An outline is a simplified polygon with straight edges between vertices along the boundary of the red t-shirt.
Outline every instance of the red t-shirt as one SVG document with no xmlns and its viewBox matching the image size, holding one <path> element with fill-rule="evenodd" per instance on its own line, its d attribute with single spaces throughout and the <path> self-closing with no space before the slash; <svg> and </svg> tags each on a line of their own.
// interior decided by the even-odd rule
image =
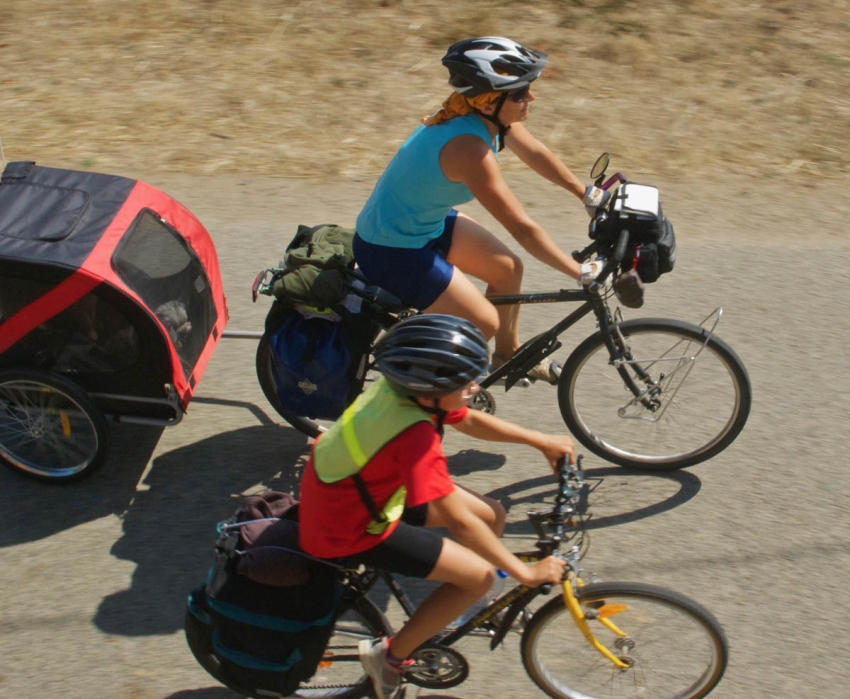
<svg viewBox="0 0 850 699">
<path fill-rule="evenodd" d="M 303 550 L 312 555 L 323 558 L 332 558 L 351 555 L 370 549 L 389 536 L 398 523 L 394 523 L 379 535 L 368 534 L 366 528 L 373 520 L 350 477 L 333 484 L 322 483 L 315 474 L 312 453 L 301 478 L 300 489 L 299 522 L 300 544 Z M 423 421 L 414 424 L 385 445 L 359 473 L 379 511 L 401 484 L 406 487 L 406 506 L 413 507 L 444 497 L 454 490 L 439 436 L 433 425 Z M 468 407 L 447 414 L 443 424 L 453 424 L 465 419 Z"/>
</svg>

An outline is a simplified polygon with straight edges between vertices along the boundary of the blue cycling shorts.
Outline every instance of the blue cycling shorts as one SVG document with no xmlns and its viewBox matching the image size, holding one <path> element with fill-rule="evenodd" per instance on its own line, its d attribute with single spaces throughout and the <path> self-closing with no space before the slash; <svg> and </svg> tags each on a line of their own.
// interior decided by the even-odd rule
<svg viewBox="0 0 850 699">
<path fill-rule="evenodd" d="M 401 248 L 378 245 L 366 242 L 356 235 L 353 242 L 354 256 L 360 269 L 370 281 L 396 296 L 407 306 L 421 311 L 431 306 L 449 285 L 455 268 L 446 260 L 451 245 L 457 210 L 452 210 L 446 218 L 443 234 L 420 248 Z"/>
</svg>

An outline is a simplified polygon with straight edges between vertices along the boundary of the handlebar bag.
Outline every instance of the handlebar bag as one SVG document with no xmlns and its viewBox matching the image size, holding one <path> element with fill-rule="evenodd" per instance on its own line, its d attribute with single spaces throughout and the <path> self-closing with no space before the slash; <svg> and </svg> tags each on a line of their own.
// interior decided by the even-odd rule
<svg viewBox="0 0 850 699">
<path fill-rule="evenodd" d="M 206 583 L 189 594 L 185 625 L 187 643 L 198 661 L 218 681 L 246 696 L 289 696 L 316 671 L 331 633 L 343 591 L 334 567 L 298 554 L 298 522 L 286 516 L 252 521 L 252 509 L 244 506 L 227 523 L 249 521 L 243 528 L 223 530 L 216 542 L 216 559 Z M 251 572 L 258 560 L 267 583 L 259 583 Z M 267 575 L 270 562 L 279 569 L 275 575 Z M 266 491 L 253 499 L 283 494 Z"/>
<path fill-rule="evenodd" d="M 608 218 L 596 226 L 596 240 L 600 242 L 599 252 L 611 256 L 621 230 L 629 229 L 629 244 L 621 265 L 622 272 L 635 269 L 644 283 L 656 282 L 660 275 L 671 272 L 676 262 L 676 245 L 674 227 L 664 215 L 659 201 L 657 188 L 629 182 L 621 186 L 612 199 Z"/>
</svg>

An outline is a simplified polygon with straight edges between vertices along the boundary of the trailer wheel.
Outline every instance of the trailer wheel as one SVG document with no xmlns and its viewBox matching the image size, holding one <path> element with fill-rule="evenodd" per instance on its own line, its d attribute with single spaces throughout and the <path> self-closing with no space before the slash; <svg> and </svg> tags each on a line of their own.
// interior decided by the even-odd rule
<svg viewBox="0 0 850 699">
<path fill-rule="evenodd" d="M 67 482 L 88 476 L 103 463 L 109 448 L 109 428 L 105 418 L 85 391 L 76 384 L 60 375 L 35 369 L 13 369 L 0 370 L 0 458 L 5 464 L 29 477 L 44 481 Z"/>
</svg>

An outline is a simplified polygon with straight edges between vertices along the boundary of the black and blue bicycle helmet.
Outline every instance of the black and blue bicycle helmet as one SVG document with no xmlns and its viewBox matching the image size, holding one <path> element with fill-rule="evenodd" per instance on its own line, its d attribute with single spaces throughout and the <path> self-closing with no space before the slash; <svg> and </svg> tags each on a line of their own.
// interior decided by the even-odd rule
<svg viewBox="0 0 850 699">
<path fill-rule="evenodd" d="M 481 331 L 467 320 L 445 314 L 420 314 L 402 321 L 390 329 L 375 345 L 373 352 L 378 368 L 396 392 L 405 396 L 435 398 L 455 392 L 483 375 L 488 365 L 488 345 Z"/>
</svg>

